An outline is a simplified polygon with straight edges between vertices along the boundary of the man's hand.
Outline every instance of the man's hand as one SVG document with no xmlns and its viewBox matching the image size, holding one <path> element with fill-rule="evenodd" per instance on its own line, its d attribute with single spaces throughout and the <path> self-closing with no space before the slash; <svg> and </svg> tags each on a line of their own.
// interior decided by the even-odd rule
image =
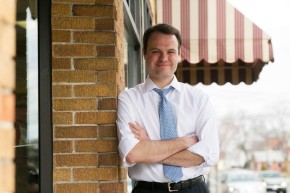
<svg viewBox="0 0 290 193">
<path fill-rule="evenodd" d="M 144 140 L 150 140 L 150 139 L 147 134 L 147 133 L 143 127 L 138 123 L 136 121 L 135 123 L 131 122 L 130 121 L 129 126 L 130 128 L 134 134 L 136 139 L 141 140 L 139 141 Z"/>
</svg>

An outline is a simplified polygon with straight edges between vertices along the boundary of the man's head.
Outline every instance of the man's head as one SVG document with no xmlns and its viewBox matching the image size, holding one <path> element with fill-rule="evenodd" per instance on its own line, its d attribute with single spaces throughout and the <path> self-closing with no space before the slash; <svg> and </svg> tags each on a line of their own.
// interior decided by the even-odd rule
<svg viewBox="0 0 290 193">
<path fill-rule="evenodd" d="M 178 41 L 178 50 L 180 53 L 181 41 L 181 36 L 179 30 L 178 30 L 172 26 L 167 24 L 159 24 L 152 26 L 147 29 L 144 34 L 143 39 L 143 51 L 145 55 L 147 53 L 148 41 L 152 34 L 152 33 L 157 32 L 158 32 L 169 35 L 174 35 Z"/>
<path fill-rule="evenodd" d="M 152 27 L 147 30 L 144 35 L 144 46 L 143 51 L 144 57 L 146 64 L 146 68 L 150 79 L 160 88 L 162 88 L 167 85 L 172 81 L 173 77 L 178 65 L 180 50 L 181 40 L 179 31 L 173 27 L 166 24 L 159 24 Z"/>
</svg>

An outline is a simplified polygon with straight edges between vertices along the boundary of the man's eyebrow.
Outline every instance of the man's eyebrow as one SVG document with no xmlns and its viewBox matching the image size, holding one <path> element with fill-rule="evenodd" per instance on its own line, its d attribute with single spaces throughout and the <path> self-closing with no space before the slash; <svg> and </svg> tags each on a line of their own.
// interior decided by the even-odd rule
<svg viewBox="0 0 290 193">
<path fill-rule="evenodd" d="M 167 49 L 167 51 L 178 51 L 174 48 L 170 48 L 172 49 Z M 158 48 L 152 48 L 148 50 L 156 50 L 160 51 L 160 49 Z"/>
</svg>

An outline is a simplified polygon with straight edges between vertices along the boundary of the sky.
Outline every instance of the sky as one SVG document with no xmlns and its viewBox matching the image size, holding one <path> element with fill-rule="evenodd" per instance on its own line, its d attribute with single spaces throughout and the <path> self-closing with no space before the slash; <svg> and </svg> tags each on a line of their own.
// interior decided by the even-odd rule
<svg viewBox="0 0 290 193">
<path fill-rule="evenodd" d="M 29 9 L 26 10 L 27 14 L 27 21 L 26 25 L 27 33 L 27 65 L 28 63 L 27 69 L 28 67 L 27 73 L 28 101 L 28 106 L 27 104 L 28 110 L 27 119 L 28 123 L 27 130 L 28 128 L 27 139 L 28 141 L 35 140 L 33 139 L 38 139 L 38 104 L 38 81 L 34 81 L 38 79 L 38 52 L 35 52 L 35 50 L 38 50 L 38 39 L 34 37 L 38 37 L 38 21 L 31 18 L 31 15 Z"/>
<path fill-rule="evenodd" d="M 207 86 L 199 84 L 198 87 L 202 87 L 210 96 L 219 117 L 223 117 L 225 115 L 235 111 L 242 111 L 251 114 L 258 114 L 264 112 L 273 106 L 284 108 L 290 107 L 290 19 L 290 0 L 227 0 L 230 3 L 248 18 L 270 36 L 272 41 L 274 57 L 274 63 L 270 62 L 265 66 L 260 74 L 258 81 L 250 85 L 245 85 L 243 82 L 238 85 L 232 85 L 228 83 L 222 86 L 214 84 Z"/>
</svg>

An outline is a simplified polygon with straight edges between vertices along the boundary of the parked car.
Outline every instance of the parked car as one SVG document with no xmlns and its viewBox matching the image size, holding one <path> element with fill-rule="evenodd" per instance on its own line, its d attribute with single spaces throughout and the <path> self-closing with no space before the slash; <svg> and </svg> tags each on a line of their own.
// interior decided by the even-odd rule
<svg viewBox="0 0 290 193">
<path fill-rule="evenodd" d="M 267 191 L 273 191 L 279 193 L 286 193 L 287 191 L 287 182 L 286 180 L 280 172 L 272 171 L 261 171 L 260 174 L 260 176 L 265 183 L 266 183 L 267 187 Z"/>
<path fill-rule="evenodd" d="M 264 183 L 256 172 L 250 170 L 240 169 L 233 169 L 224 173 L 222 181 L 222 193 L 266 193 L 266 184 Z"/>
</svg>

